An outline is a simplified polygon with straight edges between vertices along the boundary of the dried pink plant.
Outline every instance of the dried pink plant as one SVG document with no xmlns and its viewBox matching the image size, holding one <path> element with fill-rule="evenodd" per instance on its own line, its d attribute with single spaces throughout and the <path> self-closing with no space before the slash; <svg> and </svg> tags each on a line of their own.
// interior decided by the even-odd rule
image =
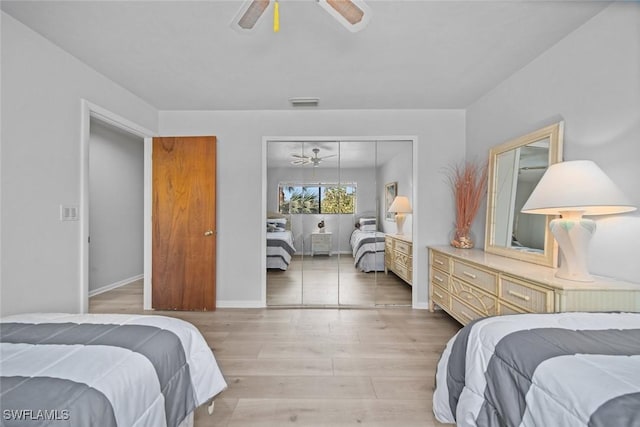
<svg viewBox="0 0 640 427">
<path fill-rule="evenodd" d="M 447 174 L 452 190 L 454 197 L 456 212 L 455 228 L 456 236 L 468 236 L 474 219 L 476 216 L 480 205 L 486 193 L 487 175 L 487 163 L 482 164 L 472 161 L 466 161 L 453 166 L 449 169 Z"/>
</svg>

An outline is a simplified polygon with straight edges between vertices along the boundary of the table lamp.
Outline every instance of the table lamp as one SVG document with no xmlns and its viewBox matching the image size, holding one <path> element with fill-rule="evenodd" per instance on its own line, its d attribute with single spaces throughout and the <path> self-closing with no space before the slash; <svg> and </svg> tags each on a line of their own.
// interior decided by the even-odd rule
<svg viewBox="0 0 640 427">
<path fill-rule="evenodd" d="M 395 218 L 397 229 L 397 234 L 400 235 L 404 234 L 403 231 L 403 226 L 406 218 L 405 215 L 407 213 L 411 213 L 412 209 L 408 197 L 404 196 L 396 196 L 388 210 L 390 212 L 396 213 Z"/>
<path fill-rule="evenodd" d="M 592 219 L 583 218 L 583 215 L 604 215 L 628 212 L 637 210 L 613 182 L 594 162 L 585 160 L 557 162 L 548 168 L 524 205 L 521 212 L 530 214 L 561 215 L 561 218 L 553 219 L 550 223 L 550 229 L 558 243 L 560 255 L 560 265 L 555 275 L 559 278 L 576 281 L 590 282 L 594 280 L 587 270 L 587 251 L 589 242 L 596 229 L 596 224 Z"/>
</svg>

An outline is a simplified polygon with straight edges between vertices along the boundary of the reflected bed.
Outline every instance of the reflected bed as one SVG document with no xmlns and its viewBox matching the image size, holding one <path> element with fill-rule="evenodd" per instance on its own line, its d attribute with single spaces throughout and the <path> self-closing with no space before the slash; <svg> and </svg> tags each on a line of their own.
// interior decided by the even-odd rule
<svg viewBox="0 0 640 427">
<path fill-rule="evenodd" d="M 356 228 L 351 235 L 350 242 L 354 259 L 354 266 L 359 270 L 364 272 L 381 271 L 385 271 L 384 249 L 385 251 L 385 237 L 384 233 L 377 231 L 366 231 Z"/>
<path fill-rule="evenodd" d="M 294 243 L 292 233 L 289 229 L 284 231 L 267 232 L 266 265 L 267 269 L 274 269 L 287 270 L 290 264 L 292 256 L 295 252 Z"/>
</svg>

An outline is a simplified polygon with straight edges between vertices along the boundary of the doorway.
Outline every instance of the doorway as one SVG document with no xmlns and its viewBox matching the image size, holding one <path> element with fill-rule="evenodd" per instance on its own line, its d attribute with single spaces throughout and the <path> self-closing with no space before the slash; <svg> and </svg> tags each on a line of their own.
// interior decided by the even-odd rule
<svg viewBox="0 0 640 427">
<path fill-rule="evenodd" d="M 143 306 L 146 311 L 151 308 L 151 216 L 151 167 L 152 137 L 154 132 L 139 125 L 102 107 L 83 99 L 81 103 L 81 126 L 80 185 L 80 213 L 79 217 L 80 227 L 80 269 L 79 273 L 80 281 L 80 288 L 79 313 L 87 313 L 89 305 L 89 256 L 90 222 L 89 218 L 91 214 L 89 203 L 90 199 L 89 189 L 90 179 L 89 175 L 90 163 L 90 136 L 92 119 L 105 125 L 109 125 L 136 137 L 144 139 L 143 194 L 143 290 Z"/>
<path fill-rule="evenodd" d="M 265 298 L 267 306 L 356 307 L 391 306 L 411 306 L 413 301 L 412 268 L 402 277 L 385 267 L 391 252 L 385 254 L 387 236 L 396 234 L 395 214 L 387 213 L 390 201 L 385 199 L 386 184 L 394 183 L 396 190 L 411 201 L 415 200 L 413 181 L 413 138 L 331 138 L 307 137 L 303 138 L 265 138 L 266 174 L 264 195 L 267 224 L 265 235 L 266 268 L 265 279 Z M 413 228 L 410 213 L 405 223 L 403 239 L 411 241 Z M 280 225 L 282 229 L 273 228 Z"/>
<path fill-rule="evenodd" d="M 90 122 L 89 183 L 89 297 L 93 296 L 143 279 L 144 257 L 144 139 L 116 127 L 92 118 Z"/>
</svg>

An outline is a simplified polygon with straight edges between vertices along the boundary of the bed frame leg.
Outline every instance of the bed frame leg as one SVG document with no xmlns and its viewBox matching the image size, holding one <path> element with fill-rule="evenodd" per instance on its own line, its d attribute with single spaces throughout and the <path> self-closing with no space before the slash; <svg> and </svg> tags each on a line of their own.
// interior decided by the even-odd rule
<svg viewBox="0 0 640 427">
<path fill-rule="evenodd" d="M 214 410 L 215 401 L 212 400 L 211 404 L 209 406 L 208 404 L 207 410 L 209 415 L 212 415 Z"/>
</svg>

